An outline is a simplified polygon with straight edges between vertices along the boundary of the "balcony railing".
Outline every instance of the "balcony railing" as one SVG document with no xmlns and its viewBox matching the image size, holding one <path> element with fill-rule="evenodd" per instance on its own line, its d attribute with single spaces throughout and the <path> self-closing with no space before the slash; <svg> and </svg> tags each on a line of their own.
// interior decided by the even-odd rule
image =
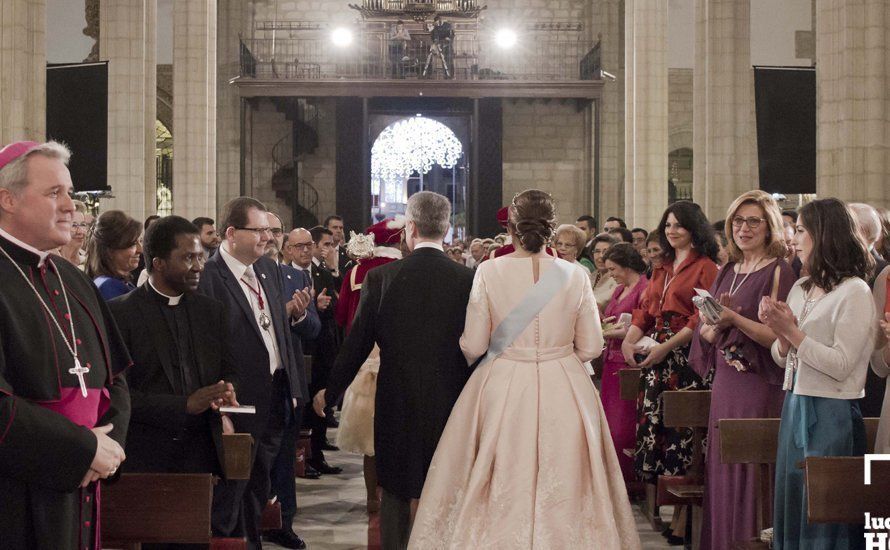
<svg viewBox="0 0 890 550">
<path fill-rule="evenodd" d="M 328 38 L 246 39 L 241 42 L 241 77 L 261 79 L 312 80 L 344 80 L 433 79 L 543 81 L 575 81 L 596 78 L 599 70 L 599 46 L 580 40 L 554 40 L 522 39 L 511 49 L 501 49 L 493 42 L 457 36 L 451 51 L 439 51 L 426 39 L 413 39 L 409 42 L 394 42 L 378 35 L 358 37 L 350 48 L 337 48 Z"/>
</svg>

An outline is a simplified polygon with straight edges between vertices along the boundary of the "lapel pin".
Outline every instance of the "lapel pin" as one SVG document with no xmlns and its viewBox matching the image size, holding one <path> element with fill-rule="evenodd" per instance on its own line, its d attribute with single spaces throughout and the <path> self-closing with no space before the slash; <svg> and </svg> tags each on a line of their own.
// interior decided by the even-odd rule
<svg viewBox="0 0 890 550">
<path fill-rule="evenodd" d="M 287 278 L 290 279 L 292 278 L 291 275 L 287 275 Z"/>
<path fill-rule="evenodd" d="M 266 279 L 266 275 L 264 273 L 260 275 L 262 279 Z"/>
</svg>

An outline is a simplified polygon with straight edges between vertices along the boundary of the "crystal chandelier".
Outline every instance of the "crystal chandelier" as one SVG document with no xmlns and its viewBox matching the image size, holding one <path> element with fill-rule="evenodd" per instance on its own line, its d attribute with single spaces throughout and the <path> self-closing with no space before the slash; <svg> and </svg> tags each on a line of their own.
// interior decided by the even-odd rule
<svg viewBox="0 0 890 550">
<path fill-rule="evenodd" d="M 463 154 L 462 144 L 449 127 L 437 121 L 419 116 L 402 120 L 392 124 L 383 130 L 372 146 L 372 193 L 379 196 L 381 202 L 405 203 L 404 186 L 405 180 L 414 173 L 427 174 L 435 164 L 447 169 L 453 168 Z"/>
</svg>

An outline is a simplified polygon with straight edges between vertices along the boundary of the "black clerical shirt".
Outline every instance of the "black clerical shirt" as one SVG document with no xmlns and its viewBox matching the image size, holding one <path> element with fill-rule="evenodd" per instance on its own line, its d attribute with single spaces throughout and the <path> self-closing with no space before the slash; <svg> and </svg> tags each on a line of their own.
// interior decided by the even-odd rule
<svg viewBox="0 0 890 550">
<path fill-rule="evenodd" d="M 178 370 L 180 375 L 178 391 L 181 395 L 190 395 L 200 387 L 191 374 L 196 371 L 194 353 L 194 348 L 190 326 L 188 313 L 185 307 L 180 307 L 183 301 L 187 299 L 186 295 L 174 298 L 169 297 L 158 292 L 153 285 L 149 284 L 150 295 L 154 298 L 166 322 L 171 338 L 171 346 L 168 351 L 174 367 Z"/>
</svg>

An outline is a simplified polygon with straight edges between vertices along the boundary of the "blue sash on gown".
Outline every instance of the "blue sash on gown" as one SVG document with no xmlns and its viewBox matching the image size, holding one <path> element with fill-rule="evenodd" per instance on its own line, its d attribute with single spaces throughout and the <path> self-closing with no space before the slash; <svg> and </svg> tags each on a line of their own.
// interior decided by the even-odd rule
<svg viewBox="0 0 890 550">
<path fill-rule="evenodd" d="M 531 288 L 519 304 L 513 308 L 492 333 L 487 351 L 479 363 L 479 367 L 493 360 L 502 354 L 529 325 L 541 311 L 565 286 L 569 280 L 573 271 L 577 267 L 565 261 L 556 259 L 552 269 L 548 269 Z"/>
</svg>

